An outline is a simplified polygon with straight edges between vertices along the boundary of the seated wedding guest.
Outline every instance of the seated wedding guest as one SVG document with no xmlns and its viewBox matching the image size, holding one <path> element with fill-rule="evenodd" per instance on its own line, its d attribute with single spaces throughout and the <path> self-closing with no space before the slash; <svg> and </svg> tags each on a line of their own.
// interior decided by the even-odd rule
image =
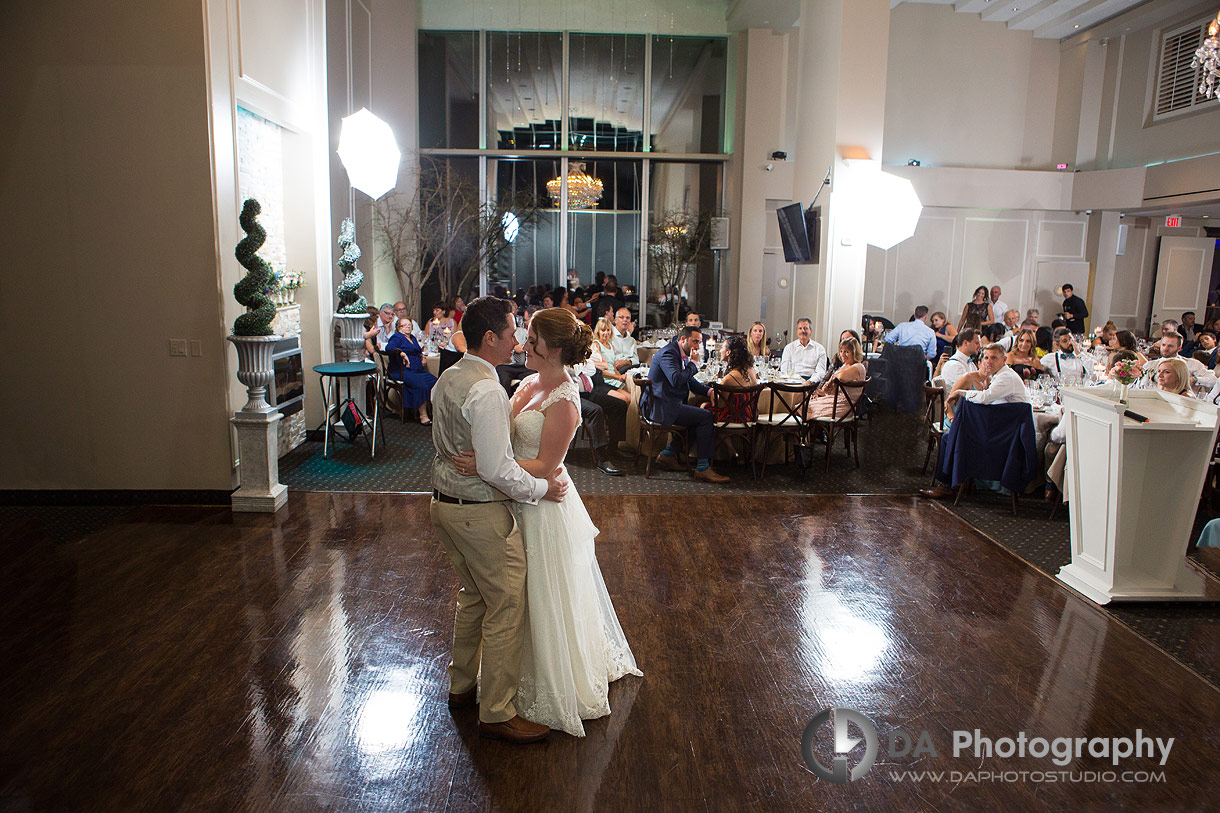
<svg viewBox="0 0 1220 813">
<path fill-rule="evenodd" d="M 378 317 L 378 321 L 365 331 L 365 347 L 367 355 L 371 358 L 375 355 L 375 350 L 383 350 L 396 331 L 395 327 L 396 321 L 394 307 L 388 303 L 383 303 L 376 312 Z"/>
<path fill-rule="evenodd" d="M 1061 382 L 1068 378 L 1077 381 L 1083 381 L 1085 373 L 1084 363 L 1076 353 L 1073 336 L 1067 328 L 1059 328 L 1054 333 L 1054 351 L 1046 355 L 1040 360 L 1042 369 Z"/>
<path fill-rule="evenodd" d="M 1216 317 L 1206 324 L 1205 329 L 1209 330 L 1214 333 L 1220 338 L 1220 317 Z"/>
<path fill-rule="evenodd" d="M 999 316 L 994 313 L 989 298 L 989 292 L 987 286 L 979 286 L 975 290 L 971 300 L 964 307 L 957 326 L 959 330 L 969 326 L 979 330 L 983 325 L 998 321 Z"/>
<path fill-rule="evenodd" d="M 863 346 L 858 332 L 851 329 L 847 329 L 841 332 L 839 339 L 840 343 L 850 338 L 854 339 L 857 343 L 861 343 L 861 347 Z M 836 358 L 832 361 L 828 371 L 831 376 L 835 373 L 845 364 L 840 354 L 836 354 Z"/>
<path fill-rule="evenodd" d="M 937 338 L 933 329 L 927 325 L 928 306 L 918 305 L 915 310 L 911 320 L 898 325 L 886 337 L 885 342 L 897 346 L 911 346 L 923 348 L 926 358 L 931 359 L 936 358 Z"/>
<path fill-rule="evenodd" d="M 770 356 L 770 348 L 767 342 L 766 327 L 761 321 L 756 321 L 751 325 L 746 337 L 747 349 L 753 357 L 766 357 Z"/>
<path fill-rule="evenodd" d="M 943 312 L 933 312 L 928 320 L 934 332 L 937 344 L 936 351 L 937 358 L 944 355 L 951 355 L 954 345 L 954 339 L 958 332 L 956 327 L 948 321 Z"/>
<path fill-rule="evenodd" d="M 1029 402 L 1024 383 L 1018 374 L 1007 366 L 1005 354 L 1002 347 L 994 343 L 983 348 L 983 362 L 979 372 L 960 378 L 945 402 L 947 407 L 961 399 L 981 404 Z"/>
<path fill-rule="evenodd" d="M 698 368 L 692 359 L 698 356 L 702 340 L 701 331 L 684 325 L 677 336 L 656 353 L 651 360 L 649 373 L 650 387 L 641 399 L 647 418 L 662 424 L 689 427 L 694 437 L 697 461 L 694 477 L 699 480 L 718 484 L 728 482 L 729 478 L 715 472 L 710 466 L 714 448 L 714 420 L 709 411 L 686 404 L 690 391 L 707 398 L 708 387 L 695 378 Z M 685 471 L 687 467 L 676 460 L 678 440 L 674 439 L 658 456 L 657 463 L 662 468 L 673 471 Z"/>
<path fill-rule="evenodd" d="M 701 316 L 698 312 L 691 311 L 686 315 L 685 322 L 685 326 L 691 326 L 702 329 L 703 325 Z"/>
<path fill-rule="evenodd" d="M 410 318 L 409 308 L 405 302 L 399 301 L 394 304 L 393 309 L 395 320 L 403 318 Z M 425 340 L 425 334 L 421 325 L 412 320 L 413 328 L 413 334 L 421 346 Z"/>
<path fill-rule="evenodd" d="M 594 339 L 590 361 L 601 375 L 602 381 L 600 386 L 595 382 L 592 392 L 600 392 L 618 398 L 626 402 L 632 399 L 625 389 L 626 375 L 617 371 L 615 363 L 616 357 L 613 342 L 614 325 L 608 320 L 604 318 L 598 321 L 593 331 Z"/>
<path fill-rule="evenodd" d="M 1004 348 L 994 343 L 983 348 L 983 359 L 981 371 L 970 373 L 959 378 L 953 391 L 946 400 L 946 411 L 950 414 L 961 399 L 980 404 L 1027 403 L 1029 399 L 1023 381 L 1006 365 Z M 921 490 L 921 495 L 934 499 L 942 499 L 954 496 L 956 491 L 943 484 L 938 484 L 930 488 Z"/>
<path fill-rule="evenodd" d="M 555 298 L 552 292 L 549 291 L 542 295 L 540 309 L 548 309 L 555 306 Z"/>
<path fill-rule="evenodd" d="M 452 299 L 449 306 L 450 314 L 456 325 L 460 325 L 461 320 L 467 306 L 460 295 L 455 295 Z"/>
<path fill-rule="evenodd" d="M 1092 342 L 1094 347 L 1102 347 L 1112 350 L 1118 349 L 1116 341 L 1116 336 L 1118 331 L 1115 323 L 1111 321 L 1107 321 L 1105 325 L 1096 329 Z"/>
<path fill-rule="evenodd" d="M 600 376 L 592 363 L 587 359 L 583 362 L 567 367 L 567 372 L 580 394 L 581 423 L 587 427 L 596 456 L 598 469 L 608 476 L 622 476 L 623 472 L 610 462 L 610 451 L 619 452 L 619 441 L 625 439 L 627 404 L 619 399 L 596 395 L 592 391 L 595 378 L 600 381 Z"/>
<path fill-rule="evenodd" d="M 942 366 L 938 375 L 944 383 L 944 388 L 946 393 L 952 392 L 957 381 L 964 375 L 978 372 L 978 367 L 974 360 L 978 353 L 981 345 L 981 336 L 978 330 L 971 328 L 966 328 L 957 334 L 956 340 L 957 348 L 955 352 Z"/>
<path fill-rule="evenodd" d="M 640 365 L 637 343 L 633 336 L 635 324 L 632 320 L 630 311 L 625 307 L 620 307 L 614 313 L 614 331 L 612 337 L 612 346 L 615 352 L 615 366 L 618 373 Z"/>
<path fill-rule="evenodd" d="M 427 406 L 437 378 L 427 371 L 420 344 L 413 334 L 413 322 L 408 318 L 397 319 L 397 329 L 385 347 L 390 377 L 403 383 L 402 409 L 419 409 L 420 424 L 427 425 L 431 423 Z"/>
<path fill-rule="evenodd" d="M 433 305 L 433 318 L 429 320 L 426 331 L 429 337 L 440 345 L 444 329 L 448 328 L 451 335 L 456 326 L 455 320 L 449 314 L 448 304 L 442 300 Z"/>
<path fill-rule="evenodd" d="M 735 387 L 750 387 L 760 382 L 753 364 L 754 357 L 747 349 L 746 340 L 739 336 L 732 336 L 724 343 L 727 353 L 725 360 L 728 370 L 718 383 Z M 757 408 L 751 409 L 751 399 L 745 394 L 722 394 L 713 391 L 708 406 L 716 423 L 746 423 L 757 419 Z"/>
<path fill-rule="evenodd" d="M 854 336 L 849 336 L 839 342 L 837 356 L 841 363 L 840 368 L 825 381 L 812 396 L 808 405 L 807 417 L 811 419 L 822 417 L 841 417 L 851 413 L 845 399 L 854 404 L 862 390 L 846 388 L 838 395 L 837 413 L 835 405 L 835 388 L 831 381 L 855 382 L 864 380 L 867 374 L 863 359 L 863 352 L 859 341 Z"/>
<path fill-rule="evenodd" d="M 1140 360 L 1141 365 L 1145 365 L 1150 361 L 1148 357 L 1139 352 L 1138 343 L 1136 338 L 1133 332 L 1126 330 L 1122 330 L 1116 332 L 1112 350 L 1128 350 L 1135 354 Z"/>
<path fill-rule="evenodd" d="M 1171 319 L 1168 319 L 1161 321 L 1160 326 L 1162 336 L 1167 332 L 1178 332 L 1179 324 L 1177 320 Z"/>
<path fill-rule="evenodd" d="M 508 363 L 497 366 L 497 374 L 502 385 L 511 397 L 518 383 L 532 373 L 526 365 L 526 354 L 525 345 L 528 339 L 528 329 L 533 316 L 538 310 L 537 306 L 532 305 L 525 308 L 523 318 L 523 324 L 514 329 L 514 345 L 511 359 Z"/>
<path fill-rule="evenodd" d="M 1025 382 L 1037 377 L 1042 370 L 1042 366 L 1037 357 L 1035 349 L 1036 345 L 1034 333 L 1028 330 L 1021 330 L 1015 338 L 1013 349 L 1007 354 L 1006 365 Z"/>
<path fill-rule="evenodd" d="M 1164 358 L 1157 362 L 1155 377 L 1158 390 L 1184 395 L 1191 395 L 1190 377 L 1185 360 L 1178 357 Z"/>
<path fill-rule="evenodd" d="M 449 337 L 449 341 L 448 348 L 458 352 L 465 353 L 467 350 L 467 345 L 464 333 L 459 326 Z"/>
<path fill-rule="evenodd" d="M 1209 330 L 1201 330 L 1197 335 L 1196 344 L 1197 348 L 1196 355 L 1201 352 L 1205 354 L 1205 358 L 1201 360 L 1208 368 L 1214 370 L 1216 365 L 1217 355 L 1217 339 L 1216 334 Z"/>
<path fill-rule="evenodd" d="M 819 343 L 812 340 L 812 321 L 806 317 L 801 317 L 796 324 L 797 341 L 785 345 L 782 352 L 780 369 L 782 374 L 797 375 L 817 383 L 821 382 L 827 374 L 828 360 L 825 348 Z"/>
<path fill-rule="evenodd" d="M 1036 353 L 1040 360 L 1055 350 L 1054 336 L 1054 332 L 1049 326 L 1039 326 L 1035 330 Z"/>
<path fill-rule="evenodd" d="M 1031 308 L 1027 310 L 1026 317 L 1026 321 L 1034 323 L 1036 325 L 1040 325 L 1040 310 L 1036 308 Z"/>
<path fill-rule="evenodd" d="M 1200 389 L 1209 389 L 1218 382 L 1215 372 L 1193 358 L 1182 359 L 1195 385 Z M 1182 344 L 1181 335 L 1173 331 L 1162 333 L 1159 343 L 1161 360 L 1166 359 L 1180 358 L 1179 354 Z M 1157 367 L 1157 362 L 1150 361 L 1143 366 L 1146 373 L 1152 373 Z"/>
</svg>

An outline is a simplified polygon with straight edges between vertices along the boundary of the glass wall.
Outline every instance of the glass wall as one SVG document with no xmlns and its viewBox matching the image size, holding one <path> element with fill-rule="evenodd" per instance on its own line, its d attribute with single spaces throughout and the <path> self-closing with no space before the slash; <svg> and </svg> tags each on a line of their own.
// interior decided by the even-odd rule
<svg viewBox="0 0 1220 813">
<path fill-rule="evenodd" d="M 726 64 L 726 40 L 717 38 L 679 37 L 659 37 L 653 37 L 652 50 L 650 151 L 668 153 L 723 153 L 724 137 Z"/>
<path fill-rule="evenodd" d="M 709 230 L 708 218 L 721 214 L 723 166 L 717 162 L 685 162 L 654 160 L 651 164 L 649 188 L 649 226 L 652 231 L 661 223 L 680 223 L 689 234 L 699 229 Z M 669 314 L 658 309 L 658 303 L 671 301 L 664 296 L 668 293 L 675 294 L 685 301 L 684 308 L 699 312 L 706 321 L 719 319 L 720 257 L 710 250 L 703 251 L 698 259 L 679 273 L 675 273 L 672 264 L 665 264 L 668 275 L 660 271 L 657 254 L 663 247 L 654 245 L 649 247 L 653 266 L 648 276 L 648 324 L 663 325 Z M 681 276 L 681 279 L 662 279 L 666 276 Z"/>
<path fill-rule="evenodd" d="M 703 222 L 722 210 L 727 39 L 573 32 L 421 31 L 419 35 L 420 141 L 423 158 L 456 158 L 461 149 L 461 177 L 472 177 L 470 161 L 477 167 L 481 199 L 490 202 L 528 192 L 536 202 L 523 216 L 515 241 L 486 272 L 486 282 L 514 290 L 566 284 L 570 269 L 584 286 L 599 272 L 616 277 L 620 287 L 647 293 L 639 299 L 655 303 L 661 295 L 661 282 L 650 277 L 649 226 L 678 211 Z M 719 291 L 718 258 L 708 250 L 684 272 L 688 305 L 711 319 L 717 319 Z"/>
<path fill-rule="evenodd" d="M 643 152 L 644 104 L 645 94 L 644 81 L 646 38 L 641 35 L 623 35 L 572 33 L 569 37 L 569 149 L 611 152 Z"/>
<path fill-rule="evenodd" d="M 557 150 L 561 148 L 563 35 L 559 33 L 533 32 L 488 32 L 486 38 L 488 55 L 487 68 L 487 148 L 503 150 Z"/>
</svg>

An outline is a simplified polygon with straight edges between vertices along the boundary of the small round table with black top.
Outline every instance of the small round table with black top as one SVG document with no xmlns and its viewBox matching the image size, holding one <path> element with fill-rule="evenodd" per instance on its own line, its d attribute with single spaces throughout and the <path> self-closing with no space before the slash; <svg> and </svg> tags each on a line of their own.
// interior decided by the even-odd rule
<svg viewBox="0 0 1220 813">
<path fill-rule="evenodd" d="M 350 403 L 362 426 L 367 419 L 352 399 L 350 390 L 352 378 L 361 378 L 377 371 L 377 365 L 373 362 L 336 362 L 317 365 L 312 368 L 314 372 L 319 374 L 323 395 L 325 413 L 324 428 L 324 458 L 328 457 L 329 443 L 329 436 L 332 424 L 332 412 L 336 419 L 341 419 L 343 407 Z M 375 457 L 379 410 L 375 401 L 371 445 L 371 456 Z M 346 396 L 341 402 L 339 398 L 339 379 L 346 379 Z M 328 391 L 333 388 L 334 400 L 329 399 Z M 331 388 L 327 387 L 326 380 L 329 376 L 331 383 Z"/>
</svg>

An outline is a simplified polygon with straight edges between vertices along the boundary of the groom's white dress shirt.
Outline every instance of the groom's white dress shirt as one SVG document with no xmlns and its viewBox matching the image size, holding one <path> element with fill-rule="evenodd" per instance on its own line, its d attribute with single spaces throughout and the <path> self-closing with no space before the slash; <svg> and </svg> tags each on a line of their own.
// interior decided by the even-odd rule
<svg viewBox="0 0 1220 813">
<path fill-rule="evenodd" d="M 471 387 L 460 411 L 470 425 L 478 475 L 483 480 L 515 501 L 536 504 L 547 494 L 548 480 L 534 477 L 519 466 L 514 459 L 511 442 L 510 421 L 511 410 L 506 392 L 500 383 L 493 365 L 473 353 L 468 353 L 465 358 L 485 365 L 494 376 L 490 379 L 481 379 Z M 505 416 L 505 421 L 491 420 L 486 417 L 499 413 Z"/>
</svg>

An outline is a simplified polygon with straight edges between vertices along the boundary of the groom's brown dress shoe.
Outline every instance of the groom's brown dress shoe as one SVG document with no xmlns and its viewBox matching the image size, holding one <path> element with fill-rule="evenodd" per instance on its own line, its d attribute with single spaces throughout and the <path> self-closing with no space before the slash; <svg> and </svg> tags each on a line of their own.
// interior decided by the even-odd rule
<svg viewBox="0 0 1220 813">
<path fill-rule="evenodd" d="M 472 707 L 477 704 L 477 686 L 467 691 L 460 693 L 449 693 L 448 706 L 451 710 L 457 710 Z"/>
<path fill-rule="evenodd" d="M 695 471 L 693 474 L 694 479 L 715 484 L 721 484 L 730 482 L 730 478 L 719 474 L 710 468 L 703 471 Z"/>
<path fill-rule="evenodd" d="M 550 730 L 547 726 L 531 722 L 519 716 L 515 716 L 509 720 L 497 723 L 479 722 L 480 735 L 485 738 L 503 740 L 520 744 L 536 742 L 546 737 Z"/>
</svg>

